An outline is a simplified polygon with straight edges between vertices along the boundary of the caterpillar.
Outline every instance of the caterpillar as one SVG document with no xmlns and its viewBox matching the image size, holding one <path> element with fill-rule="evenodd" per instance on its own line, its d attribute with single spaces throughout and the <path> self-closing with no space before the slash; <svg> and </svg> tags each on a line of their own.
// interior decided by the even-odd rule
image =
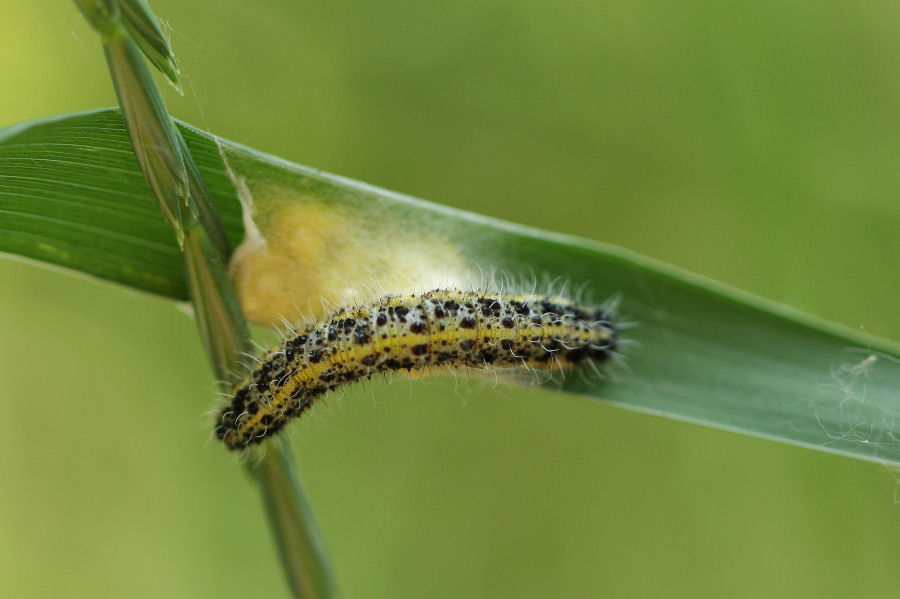
<svg viewBox="0 0 900 599">
<path fill-rule="evenodd" d="M 464 366 L 478 368 L 511 366 L 573 368 L 588 361 L 603 362 L 615 354 L 619 339 L 611 307 L 585 308 L 565 298 L 438 289 L 420 294 L 388 296 L 372 304 L 340 310 L 324 320 L 310 324 L 264 355 L 252 372 L 234 386 L 231 402 L 219 412 L 214 434 L 231 449 L 242 449 L 274 435 L 291 419 L 300 415 L 319 397 L 341 385 L 369 378 L 374 373 L 390 370 L 418 371 L 441 366 Z"/>
</svg>

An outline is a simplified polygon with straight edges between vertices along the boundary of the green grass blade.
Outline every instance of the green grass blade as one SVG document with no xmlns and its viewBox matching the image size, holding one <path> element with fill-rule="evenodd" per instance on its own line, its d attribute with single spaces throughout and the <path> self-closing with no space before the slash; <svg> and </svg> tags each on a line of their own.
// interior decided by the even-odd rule
<svg viewBox="0 0 900 599">
<path fill-rule="evenodd" d="M 119 111 L 107 109 L 71 117 L 64 117 L 8 128 L 0 132 L 3 200 L 0 215 L 0 235 L 3 251 L 58 265 L 149 292 L 184 300 L 188 299 L 181 257 L 169 226 L 162 218 L 134 157 Z M 219 166 L 218 174 L 203 172 L 216 198 L 234 198 L 232 185 Z M 234 234 L 233 243 L 240 240 L 240 221 L 239 206 L 236 201 L 224 201 L 221 205 L 228 230 Z M 211 163 L 208 148 L 202 162 L 207 166 Z"/>
<path fill-rule="evenodd" d="M 182 131 L 217 203 L 233 244 L 243 237 L 240 205 L 231 177 L 248 188 L 263 222 L 286 207 L 299 206 L 303 215 L 344 215 L 366 227 L 337 229 L 331 244 L 345 244 L 363 232 L 372 262 L 365 276 L 355 271 L 336 273 L 361 288 L 371 280 L 371 271 L 391 266 L 377 261 L 387 245 L 408 238 L 447 253 L 446 267 L 494 270 L 521 280 L 548 275 L 562 278 L 575 287 L 587 284 L 594 298 L 621 297 L 621 316 L 636 325 L 627 332 L 626 360 L 605 379 L 571 377 L 563 383 L 565 390 L 644 411 L 900 466 L 900 349 L 897 344 L 832 325 L 624 251 L 598 243 L 535 230 L 442 207 L 296 165 L 220 140 L 221 148 L 210 135 L 185 126 Z M 177 299 L 186 298 L 180 257 L 170 231 L 160 217 L 130 151 L 118 112 L 103 110 L 17 126 L 0 132 L 0 249 Z M 346 266 L 325 255 L 322 275 Z M 224 153 L 233 172 L 229 173 L 221 157 Z"/>
</svg>

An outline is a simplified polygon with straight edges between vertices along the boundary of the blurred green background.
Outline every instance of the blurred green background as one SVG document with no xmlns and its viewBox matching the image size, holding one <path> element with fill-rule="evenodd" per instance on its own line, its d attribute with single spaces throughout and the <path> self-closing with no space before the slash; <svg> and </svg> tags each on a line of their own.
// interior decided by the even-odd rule
<svg viewBox="0 0 900 599">
<path fill-rule="evenodd" d="M 833 320 L 890 338 L 899 339 L 900 207 L 900 4 L 893 1 L 582 2 L 463 1 L 187 2 L 155 0 L 150 4 L 172 27 L 173 46 L 186 74 L 184 98 L 167 89 L 170 112 L 190 123 L 285 158 L 457 207 L 627 247 Z M 512 389 L 463 379 L 409 382 L 399 377 L 389 386 L 377 381 L 332 400 L 291 429 L 300 467 L 347 597 L 778 597 L 841 596 L 895 597 L 900 584 L 900 477 L 884 467 L 633 413 L 537 390 Z M 168 301 L 2 259 L 0 284 L 0 430 L 0 595 L 7 597 L 283 597 L 287 595 L 254 488 L 232 456 L 206 440 L 215 387 L 192 322 Z M 0 125 L 116 103 L 98 43 L 72 4 L 1 0 Z"/>
</svg>

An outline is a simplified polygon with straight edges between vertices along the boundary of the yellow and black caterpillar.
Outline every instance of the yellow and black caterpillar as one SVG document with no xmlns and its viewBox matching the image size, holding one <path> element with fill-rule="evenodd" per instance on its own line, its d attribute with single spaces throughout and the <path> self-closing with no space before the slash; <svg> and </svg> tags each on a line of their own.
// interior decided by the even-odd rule
<svg viewBox="0 0 900 599">
<path fill-rule="evenodd" d="M 389 296 L 371 305 L 343 309 L 324 320 L 310 325 L 261 358 L 259 365 L 235 386 L 231 403 L 220 411 L 214 433 L 231 449 L 242 449 L 276 433 L 292 418 L 300 415 L 320 396 L 345 383 L 369 378 L 374 373 L 390 370 L 420 370 L 443 366 L 466 366 L 476 368 L 513 366 L 573 368 L 588 361 L 603 362 L 615 354 L 618 338 L 614 315 L 606 308 L 585 308 L 565 298 L 451 290 L 435 290 L 416 295 Z"/>
</svg>

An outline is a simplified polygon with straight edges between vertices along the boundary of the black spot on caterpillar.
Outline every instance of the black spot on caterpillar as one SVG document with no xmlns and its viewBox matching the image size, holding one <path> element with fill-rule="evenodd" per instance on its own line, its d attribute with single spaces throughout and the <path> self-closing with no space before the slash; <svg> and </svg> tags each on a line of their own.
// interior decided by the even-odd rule
<svg viewBox="0 0 900 599">
<path fill-rule="evenodd" d="M 617 328 L 610 310 L 603 308 L 586 308 L 564 298 L 541 296 L 522 296 L 452 290 L 435 290 L 417 295 L 389 296 L 371 305 L 340 310 L 327 319 L 309 325 L 261 358 L 259 365 L 234 387 L 231 404 L 220 411 L 214 432 L 230 449 L 242 449 L 275 434 L 292 418 L 298 416 L 320 396 L 345 383 L 366 379 L 375 373 L 390 370 L 420 370 L 442 366 L 466 366 L 476 368 L 511 366 L 574 368 L 587 361 L 604 362 L 615 353 L 618 342 Z"/>
</svg>

